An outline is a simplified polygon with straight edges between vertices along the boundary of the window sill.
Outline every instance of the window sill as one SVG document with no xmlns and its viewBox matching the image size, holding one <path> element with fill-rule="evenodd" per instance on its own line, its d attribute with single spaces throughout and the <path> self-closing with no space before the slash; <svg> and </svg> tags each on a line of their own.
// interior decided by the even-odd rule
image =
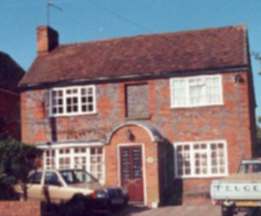
<svg viewBox="0 0 261 216">
<path fill-rule="evenodd" d="M 47 117 L 52 118 L 67 117 L 71 117 L 84 116 L 93 116 L 98 115 L 98 112 L 94 112 L 92 113 L 77 113 L 69 114 L 55 115 L 50 115 Z"/>
<path fill-rule="evenodd" d="M 186 106 L 178 106 L 180 107 L 176 106 L 172 106 L 169 108 L 177 110 L 180 109 L 188 109 L 203 108 L 209 108 L 218 107 L 222 107 L 226 105 L 223 103 L 222 104 L 218 104 L 202 105 Z"/>
<path fill-rule="evenodd" d="M 224 174 L 212 175 L 211 174 L 209 175 L 203 176 L 205 175 L 197 176 L 175 176 L 175 179 L 192 180 L 205 179 L 220 178 L 228 176 L 228 174 Z"/>
</svg>

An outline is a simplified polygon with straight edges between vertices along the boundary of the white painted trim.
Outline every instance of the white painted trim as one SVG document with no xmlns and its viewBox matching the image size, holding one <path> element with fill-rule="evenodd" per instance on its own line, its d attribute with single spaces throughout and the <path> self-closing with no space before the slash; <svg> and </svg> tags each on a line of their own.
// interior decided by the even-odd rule
<svg viewBox="0 0 261 216">
<path fill-rule="evenodd" d="M 91 143 L 69 143 L 45 145 L 38 145 L 37 147 L 44 150 L 50 150 L 55 151 L 54 162 L 53 166 L 58 169 L 60 168 L 59 159 L 62 158 L 70 158 L 70 165 L 69 163 L 70 168 L 74 168 L 74 160 L 75 156 L 80 157 L 86 157 L 86 170 L 90 172 L 91 161 L 89 160 L 91 159 L 90 148 L 102 147 L 103 148 L 102 153 L 102 160 L 103 158 L 102 164 L 103 170 L 102 174 L 102 178 L 100 180 L 101 183 L 104 184 L 106 179 L 106 175 L 105 171 L 106 169 L 106 165 L 104 160 L 105 152 L 104 144 L 98 142 L 95 142 Z M 82 154 L 81 152 L 75 153 L 74 148 L 78 148 L 76 147 L 85 147 L 86 151 Z M 65 148 L 70 148 L 70 152 L 65 154 L 63 154 L 59 153 L 59 150 Z M 44 161 L 43 167 L 47 168 L 46 167 L 46 154 L 44 151 L 43 158 L 43 163 Z M 53 156 L 50 157 L 53 159 Z"/>
<path fill-rule="evenodd" d="M 49 116 L 53 117 L 66 116 L 89 115 L 96 114 L 97 114 L 97 103 L 96 90 L 96 86 L 94 85 L 83 85 L 79 86 L 74 86 L 60 87 L 56 87 L 49 90 Z M 78 102 L 78 110 L 77 112 L 67 113 L 66 110 L 66 106 L 65 101 L 67 97 L 65 91 L 68 89 L 78 89 L 77 97 L 79 101 Z M 81 89 L 89 89 L 92 88 L 93 94 L 93 111 L 86 111 L 84 112 L 80 109 L 82 109 L 81 102 Z M 59 91 L 59 90 L 63 91 L 63 97 L 62 95 L 63 103 L 63 113 L 58 113 L 54 114 L 52 111 L 53 106 L 52 103 L 52 95 L 53 91 Z"/>
<path fill-rule="evenodd" d="M 206 178 L 221 177 L 228 176 L 228 169 L 229 165 L 228 156 L 228 148 L 227 141 L 225 140 L 205 140 L 201 141 L 197 141 L 179 142 L 174 142 L 173 146 L 174 148 L 174 160 L 175 174 L 175 178 L 183 179 L 202 178 Z M 178 173 L 178 169 L 177 156 L 178 158 L 177 152 L 176 150 L 177 146 L 184 145 L 188 145 L 193 146 L 196 144 L 206 144 L 207 146 L 207 152 L 208 157 L 210 152 L 209 150 L 209 147 L 211 144 L 212 143 L 222 143 L 224 146 L 224 152 L 225 168 L 225 172 L 222 174 L 214 174 L 198 175 L 192 174 L 188 175 L 184 175 L 180 176 Z M 193 173 L 194 168 L 192 167 L 191 169 Z M 195 155 L 190 152 L 190 155 Z M 194 161 L 192 158 L 192 162 Z M 193 166 L 194 166 L 193 162 L 192 165 Z M 208 160 L 209 162 L 209 157 Z"/>
<path fill-rule="evenodd" d="M 103 147 L 103 166 L 104 170 L 103 175 L 104 175 L 103 182 L 100 182 L 105 185 L 107 181 L 107 168 L 106 161 L 107 163 L 106 156 L 106 147 Z"/>
<path fill-rule="evenodd" d="M 121 168 L 120 153 L 120 149 L 121 147 L 136 146 L 141 146 L 142 152 L 143 176 L 143 183 L 144 205 L 146 206 L 148 205 L 147 192 L 147 175 L 146 164 L 146 160 L 145 145 L 140 143 L 127 143 L 123 144 L 118 144 L 117 147 L 117 165 L 118 171 L 117 176 L 118 174 L 118 181 L 120 185 L 118 186 L 122 186 L 121 177 Z"/>
<path fill-rule="evenodd" d="M 123 123 L 118 126 L 114 128 L 107 138 L 107 139 L 106 143 L 110 143 L 111 139 L 114 134 L 115 133 L 120 129 L 127 126 L 135 126 L 140 127 L 145 130 L 148 134 L 152 142 L 157 142 L 162 138 L 158 136 L 154 135 L 152 129 L 143 124 L 139 123 L 140 122 L 131 121 L 129 122 Z"/>
<path fill-rule="evenodd" d="M 92 147 L 99 146 L 104 146 L 104 144 L 100 142 L 89 142 L 84 143 L 56 143 L 48 145 L 48 144 L 41 145 L 37 145 L 37 148 L 43 149 L 47 149 L 51 147 L 52 148 L 57 148 L 74 147 L 90 147 L 94 146 Z"/>
<path fill-rule="evenodd" d="M 170 78 L 169 82 L 170 90 L 170 107 L 173 108 L 192 108 L 199 107 L 218 106 L 223 106 L 224 104 L 223 85 L 223 76 L 220 74 L 216 74 L 214 75 L 202 75 L 183 77 L 176 77 Z M 213 77 L 211 78 L 217 77 L 219 80 L 219 87 L 220 101 L 216 103 L 208 103 L 193 105 L 189 104 L 189 93 L 188 89 L 189 87 L 188 83 L 190 79 L 195 78 L 197 78 L 206 79 L 210 77 Z M 186 82 L 186 100 L 186 105 L 175 105 L 174 101 L 173 88 L 174 88 L 173 83 L 174 80 L 185 80 Z"/>
</svg>

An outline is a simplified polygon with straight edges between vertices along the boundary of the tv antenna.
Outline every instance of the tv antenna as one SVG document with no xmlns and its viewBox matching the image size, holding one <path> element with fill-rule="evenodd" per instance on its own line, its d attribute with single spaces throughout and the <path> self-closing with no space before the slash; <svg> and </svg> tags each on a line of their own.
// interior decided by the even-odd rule
<svg viewBox="0 0 261 216">
<path fill-rule="evenodd" d="M 63 9 L 55 4 L 54 4 L 53 0 L 47 0 L 46 12 L 47 18 L 47 26 L 51 25 L 50 24 L 50 17 L 51 13 L 49 12 L 51 12 L 51 8 L 53 8 L 61 12 L 63 11 Z"/>
</svg>

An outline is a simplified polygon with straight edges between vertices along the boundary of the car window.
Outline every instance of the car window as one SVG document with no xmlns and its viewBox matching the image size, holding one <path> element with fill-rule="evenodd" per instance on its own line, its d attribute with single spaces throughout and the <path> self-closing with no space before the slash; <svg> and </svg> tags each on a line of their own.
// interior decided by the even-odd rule
<svg viewBox="0 0 261 216">
<path fill-rule="evenodd" d="M 81 170 L 61 170 L 60 173 L 66 183 L 69 184 L 87 183 L 91 183 L 98 182 L 98 180 L 96 179 L 90 174 L 85 171 Z"/>
<path fill-rule="evenodd" d="M 240 173 L 260 173 L 261 171 L 261 163 L 248 163 L 246 164 L 242 164 L 240 167 Z"/>
<path fill-rule="evenodd" d="M 77 179 L 77 178 L 73 172 L 69 171 L 63 171 L 61 172 L 60 172 L 63 178 L 67 184 L 72 184 L 79 183 L 79 179 Z"/>
<path fill-rule="evenodd" d="M 28 179 L 28 183 L 35 184 L 39 184 L 41 183 L 42 173 L 43 172 L 38 171 L 34 171 L 34 172 L 30 174 Z"/>
<path fill-rule="evenodd" d="M 261 172 L 261 164 L 259 163 L 255 164 L 253 166 L 253 171 L 254 173 L 258 173 Z"/>
<path fill-rule="evenodd" d="M 54 172 L 46 172 L 45 177 L 45 183 L 46 185 L 50 185 L 61 186 L 62 185 L 56 173 Z"/>
</svg>

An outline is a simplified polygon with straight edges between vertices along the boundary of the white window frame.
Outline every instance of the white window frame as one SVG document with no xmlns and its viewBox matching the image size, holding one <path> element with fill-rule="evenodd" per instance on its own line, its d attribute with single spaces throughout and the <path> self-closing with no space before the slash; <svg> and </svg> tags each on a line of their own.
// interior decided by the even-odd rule
<svg viewBox="0 0 261 216">
<path fill-rule="evenodd" d="M 221 74 L 216 74 L 218 75 L 208 75 L 192 76 L 186 77 L 170 78 L 170 98 L 171 108 L 189 108 L 198 107 L 211 106 L 224 105 L 223 88 L 223 78 Z M 220 101 L 219 101 L 216 103 L 207 103 L 207 102 L 200 104 L 191 104 L 189 98 L 190 98 L 189 91 L 190 86 L 189 85 L 189 80 L 197 78 L 204 80 L 211 77 L 212 78 L 218 78 L 219 80 L 219 89 Z M 175 103 L 174 92 L 174 81 L 179 81 L 177 80 L 181 80 L 186 82 L 185 93 L 184 98 L 185 96 L 186 104 L 184 105 L 178 105 Z"/>
<path fill-rule="evenodd" d="M 228 156 L 227 141 L 225 140 L 209 140 L 207 141 L 200 141 L 180 142 L 176 142 L 173 144 L 174 150 L 174 157 L 175 177 L 180 179 L 193 178 L 208 178 L 219 177 L 223 177 L 228 175 L 228 169 L 229 165 Z M 211 155 L 210 146 L 214 143 L 222 143 L 224 146 L 224 167 L 225 171 L 221 174 L 222 173 L 212 174 L 211 171 Z M 193 148 L 192 147 L 197 144 L 206 144 L 207 146 L 207 167 L 208 173 L 206 174 L 195 174 L 195 166 L 194 161 L 195 163 L 195 152 Z M 191 174 L 187 174 L 180 175 L 178 172 L 178 156 L 177 147 L 179 146 L 183 146 L 186 145 L 190 145 L 190 164 Z M 200 151 L 200 148 L 199 150 L 196 151 Z"/>
<path fill-rule="evenodd" d="M 38 147 L 43 150 L 44 150 L 43 157 L 43 168 L 46 169 L 51 168 L 55 168 L 57 169 L 61 168 L 60 165 L 59 160 L 66 157 L 70 159 L 69 167 L 67 168 L 74 169 L 75 167 L 75 157 L 85 157 L 86 162 L 87 164 L 86 171 L 90 172 L 91 174 L 91 148 L 95 148 L 100 147 L 98 148 L 103 148 L 101 156 L 102 158 L 102 163 L 101 161 L 102 169 L 102 173 L 101 171 L 102 176 L 100 180 L 100 183 L 104 184 L 105 182 L 106 174 L 105 153 L 105 149 L 103 144 L 101 143 L 80 143 L 76 144 L 72 143 L 65 143 L 67 144 L 59 143 L 61 144 L 43 145 Z M 80 152 L 78 153 L 75 152 L 75 148 L 85 148 L 86 151 L 83 153 Z M 55 155 L 47 158 L 46 151 L 54 151 Z M 62 149 L 68 149 L 71 151 L 65 155 L 61 154 L 60 151 Z M 52 163 L 48 168 L 47 166 L 47 159 L 52 160 L 53 165 Z"/>
<path fill-rule="evenodd" d="M 96 86 L 94 85 L 84 85 L 82 86 L 77 86 L 61 87 L 53 88 L 49 90 L 49 116 L 55 117 L 62 116 L 66 116 L 85 115 L 95 114 L 97 113 L 96 98 Z M 74 90 L 72 89 L 77 89 L 78 91 L 77 95 L 78 101 L 78 105 L 77 103 L 78 109 L 78 111 L 76 112 L 72 112 L 68 113 L 66 110 L 66 98 L 69 96 L 66 96 L 66 90 L 69 90 L 67 89 Z M 91 111 L 82 111 L 81 92 L 82 89 L 89 89 L 91 88 L 93 92 L 93 110 Z M 62 91 L 63 93 L 62 100 L 63 98 L 63 113 L 53 113 L 53 106 L 52 101 L 53 97 L 52 95 L 54 91 Z"/>
</svg>

